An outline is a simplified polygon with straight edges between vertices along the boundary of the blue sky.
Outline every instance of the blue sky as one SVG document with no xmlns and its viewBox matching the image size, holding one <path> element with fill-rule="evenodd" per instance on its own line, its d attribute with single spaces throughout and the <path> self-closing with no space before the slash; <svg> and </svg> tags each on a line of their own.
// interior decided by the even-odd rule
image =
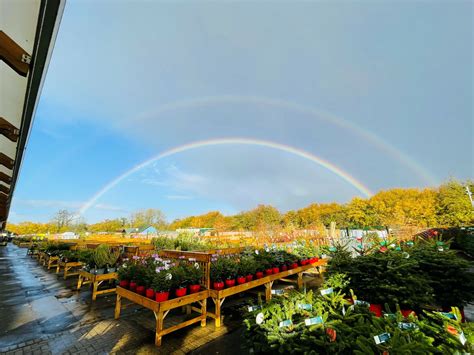
<svg viewBox="0 0 474 355">
<path fill-rule="evenodd" d="M 115 178 L 150 158 L 172 148 L 197 141 L 234 137 L 271 141 L 305 151 L 333 164 L 373 191 L 395 187 L 425 187 L 453 177 L 461 179 L 473 177 L 473 30 L 473 4 L 469 1 L 302 2 L 114 1 L 80 1 L 68 0 L 12 204 L 10 222 L 26 220 L 47 221 L 61 207 L 75 212 Z M 227 144 L 193 149 L 158 160 L 124 179 L 98 199 L 83 215 L 88 222 L 123 216 L 142 208 L 159 208 L 171 219 L 218 209 L 227 214 L 254 207 L 258 203 L 271 203 L 282 211 L 302 207 L 312 202 L 346 202 L 361 192 L 324 167 L 291 153 L 262 146 Z"/>
</svg>

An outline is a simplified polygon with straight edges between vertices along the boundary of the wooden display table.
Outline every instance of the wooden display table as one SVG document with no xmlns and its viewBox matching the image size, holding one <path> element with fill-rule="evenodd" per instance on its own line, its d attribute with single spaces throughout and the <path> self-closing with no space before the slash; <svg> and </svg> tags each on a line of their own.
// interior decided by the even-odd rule
<svg viewBox="0 0 474 355">
<path fill-rule="evenodd" d="M 297 275 L 297 279 L 296 281 L 298 288 L 302 288 L 303 284 L 303 273 L 310 269 L 327 264 L 325 260 L 321 260 L 313 264 L 310 264 L 274 274 L 263 277 L 246 283 L 221 290 L 209 290 L 209 294 L 215 305 L 215 313 L 208 312 L 208 316 L 215 319 L 215 326 L 216 328 L 221 326 L 221 308 L 224 301 L 228 297 L 263 285 L 265 288 L 265 296 L 267 301 L 271 300 L 272 296 L 272 288 L 274 281 L 283 279 L 287 281 L 286 277 L 293 275 Z"/>
<path fill-rule="evenodd" d="M 68 276 L 72 276 L 79 275 L 79 270 L 72 272 L 70 272 L 71 269 L 83 266 L 82 262 L 78 261 L 72 262 L 65 262 L 60 260 L 57 265 L 56 271 L 57 275 L 63 267 L 64 270 L 63 277 L 66 280 Z"/>
<path fill-rule="evenodd" d="M 109 283 L 118 279 L 118 273 L 114 272 L 115 273 L 99 274 L 97 275 L 80 269 L 78 279 L 77 290 L 81 289 L 82 285 L 88 284 L 92 284 L 92 300 L 95 302 L 97 295 L 115 292 L 116 287 L 98 291 L 98 287 L 105 281 L 109 281 Z"/>
<path fill-rule="evenodd" d="M 200 322 L 202 327 L 206 326 L 206 320 L 207 314 L 206 309 L 207 299 L 209 296 L 209 291 L 205 290 L 192 294 L 162 302 L 158 302 L 129 290 L 117 286 L 116 291 L 117 295 L 115 311 L 115 320 L 120 317 L 122 297 L 153 311 L 156 320 L 155 343 L 157 346 L 161 346 L 162 337 L 165 335 L 182 328 L 195 323 Z M 201 308 L 191 307 L 192 310 L 198 312 L 199 316 L 182 322 L 169 328 L 164 328 L 164 320 L 170 310 L 185 306 L 189 306 L 193 303 L 199 303 Z"/>
<path fill-rule="evenodd" d="M 48 256 L 45 252 L 41 251 L 37 254 L 39 254 L 38 261 L 40 264 L 41 265 L 45 265 L 45 261 Z"/>
<path fill-rule="evenodd" d="M 49 256 L 47 260 L 47 267 L 48 271 L 51 267 L 57 267 L 60 259 L 59 256 Z"/>
</svg>

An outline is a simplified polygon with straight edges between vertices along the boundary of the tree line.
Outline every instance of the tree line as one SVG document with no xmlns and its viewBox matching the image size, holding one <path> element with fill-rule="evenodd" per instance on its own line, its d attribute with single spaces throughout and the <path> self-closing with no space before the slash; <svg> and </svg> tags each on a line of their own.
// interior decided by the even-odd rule
<svg viewBox="0 0 474 355">
<path fill-rule="evenodd" d="M 139 211 L 126 218 L 107 220 L 92 224 L 72 221 L 67 211 L 60 211 L 50 223 L 23 222 L 18 224 L 8 224 L 7 229 L 18 234 L 53 233 L 69 230 L 79 232 L 115 232 L 131 227 L 155 226 L 159 230 L 173 230 L 192 227 L 199 228 L 207 227 L 222 231 L 253 231 L 275 229 L 316 229 L 326 227 L 334 221 L 339 228 L 391 227 L 404 226 L 429 227 L 445 227 L 469 225 L 474 224 L 474 211 L 464 186 L 469 186 L 474 191 L 474 182 L 450 180 L 438 187 L 421 189 L 411 188 L 397 188 L 381 191 L 369 198 L 364 199 L 357 197 L 345 204 L 335 203 L 315 203 L 303 208 L 282 213 L 275 207 L 268 205 L 260 205 L 251 210 L 241 212 L 235 215 L 226 216 L 216 210 L 200 215 L 183 218 L 167 223 L 164 215 L 160 210 L 150 209 Z"/>
</svg>

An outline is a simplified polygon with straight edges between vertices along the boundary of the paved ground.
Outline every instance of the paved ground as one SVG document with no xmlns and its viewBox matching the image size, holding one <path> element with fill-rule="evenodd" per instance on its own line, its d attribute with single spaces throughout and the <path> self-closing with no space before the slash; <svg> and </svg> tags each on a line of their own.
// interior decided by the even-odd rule
<svg viewBox="0 0 474 355">
<path fill-rule="evenodd" d="M 78 277 L 72 277 L 66 281 L 52 270 L 48 271 L 35 260 L 25 255 L 27 250 L 8 243 L 8 247 L 0 247 L 0 353 L 13 354 L 61 354 L 76 353 L 83 354 L 134 353 L 183 354 L 192 352 L 196 354 L 245 354 L 240 348 L 240 332 L 241 318 L 239 314 L 243 303 L 254 296 L 249 294 L 244 297 L 234 296 L 226 301 L 223 308 L 224 326 L 216 330 L 212 319 L 208 318 L 208 326 L 203 328 L 198 325 L 187 327 L 164 337 L 162 346 L 158 349 L 154 344 L 154 332 L 155 322 L 152 311 L 133 305 L 123 310 L 119 320 L 113 320 L 115 294 L 100 296 L 92 303 L 90 291 L 85 287 L 80 293 L 74 290 Z M 173 321 L 177 317 L 185 317 L 178 311 L 173 315 L 168 315 L 169 321 Z"/>
</svg>

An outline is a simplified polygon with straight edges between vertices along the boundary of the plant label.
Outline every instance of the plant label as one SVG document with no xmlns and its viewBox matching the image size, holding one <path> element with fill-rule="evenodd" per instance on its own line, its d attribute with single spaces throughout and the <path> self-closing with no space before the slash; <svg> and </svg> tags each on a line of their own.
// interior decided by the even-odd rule
<svg viewBox="0 0 474 355">
<path fill-rule="evenodd" d="M 453 313 L 447 312 L 440 312 L 438 313 L 448 318 L 453 320 L 457 320 L 457 316 Z"/>
<path fill-rule="evenodd" d="M 354 305 L 366 306 L 370 306 L 370 303 L 362 300 L 354 300 Z"/>
<path fill-rule="evenodd" d="M 393 320 L 396 319 L 396 315 L 392 313 L 384 313 L 384 316 L 385 318 Z"/>
<path fill-rule="evenodd" d="M 374 336 L 374 340 L 377 345 L 379 344 L 384 343 L 389 340 L 391 336 L 390 335 L 389 333 L 383 333 L 376 336 Z"/>
<path fill-rule="evenodd" d="M 291 325 L 293 324 L 292 321 L 293 320 L 283 320 L 285 321 L 281 321 L 279 324 L 280 329 L 282 327 L 292 326 Z"/>
<path fill-rule="evenodd" d="M 274 295 L 282 295 L 284 294 L 284 290 L 282 289 L 278 289 L 274 290 L 271 290 L 271 294 Z"/>
<path fill-rule="evenodd" d="M 298 309 L 307 310 L 307 311 L 312 310 L 312 304 L 298 304 L 297 307 Z"/>
<path fill-rule="evenodd" d="M 323 319 L 319 316 L 315 317 L 313 317 L 311 318 L 305 319 L 305 325 L 308 326 L 319 324 L 321 324 L 323 323 Z"/>
<path fill-rule="evenodd" d="M 458 337 L 459 340 L 463 346 L 464 346 L 467 340 L 463 332 L 461 332 Z"/>
<path fill-rule="evenodd" d="M 415 323 L 411 323 L 399 322 L 398 325 L 400 329 L 405 330 L 413 330 L 418 328 L 418 327 Z"/>
<path fill-rule="evenodd" d="M 263 313 L 258 313 L 256 317 L 256 324 L 260 324 L 259 325 L 263 323 L 264 319 L 264 317 Z"/>
<path fill-rule="evenodd" d="M 333 293 L 333 288 L 326 288 L 328 289 L 324 289 L 320 291 L 321 295 L 328 295 L 332 293 Z"/>
<path fill-rule="evenodd" d="M 253 306 L 248 306 L 248 312 L 251 312 L 261 309 L 261 306 L 257 305 Z"/>
</svg>

